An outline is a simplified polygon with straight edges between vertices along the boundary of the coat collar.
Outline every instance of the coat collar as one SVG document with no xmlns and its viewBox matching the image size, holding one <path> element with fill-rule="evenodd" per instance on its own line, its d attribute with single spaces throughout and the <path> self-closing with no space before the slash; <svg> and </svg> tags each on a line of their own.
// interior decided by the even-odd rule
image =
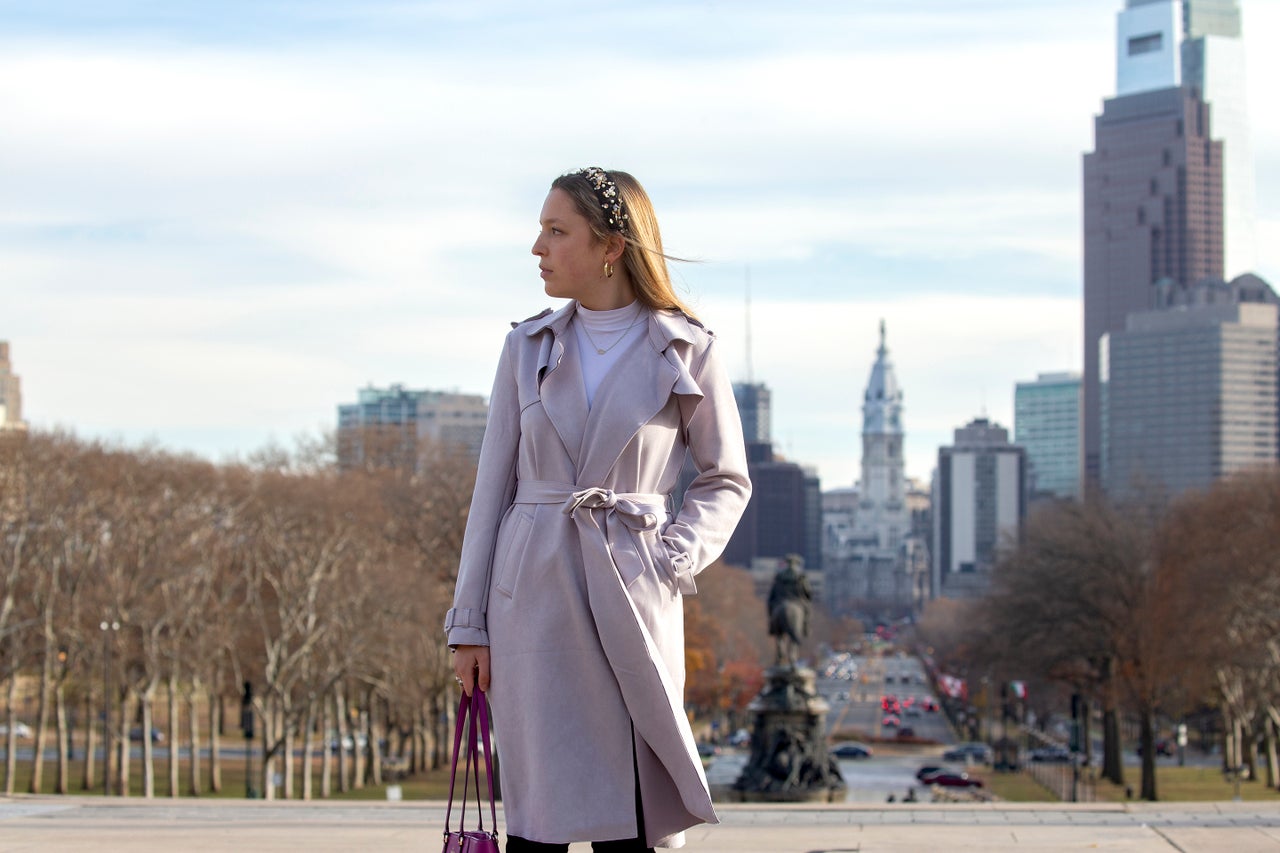
<svg viewBox="0 0 1280 853">
<path fill-rule="evenodd" d="M 663 309 L 657 310 L 649 309 L 648 337 L 655 350 L 663 353 L 672 342 L 678 340 L 693 344 L 696 338 L 691 325 L 696 323 L 681 312 Z M 547 311 L 525 323 L 524 333 L 531 338 L 549 328 L 557 339 L 562 338 L 566 331 L 568 324 L 577 310 L 578 304 L 574 299 L 555 311 Z"/>
</svg>

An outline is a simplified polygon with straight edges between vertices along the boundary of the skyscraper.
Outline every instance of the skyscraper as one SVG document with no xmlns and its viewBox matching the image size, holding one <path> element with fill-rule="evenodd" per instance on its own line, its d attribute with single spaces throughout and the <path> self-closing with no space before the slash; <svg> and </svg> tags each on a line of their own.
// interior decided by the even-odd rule
<svg viewBox="0 0 1280 853">
<path fill-rule="evenodd" d="M 13 373 L 10 358 L 9 342 L 0 341 L 0 429 L 26 429 L 22 417 L 20 378 Z"/>
<path fill-rule="evenodd" d="M 768 462 L 772 460 L 773 454 L 771 435 L 771 390 L 765 383 L 745 382 L 735 382 L 732 386 L 743 429 L 748 462 Z"/>
<path fill-rule="evenodd" d="M 1079 495 L 1080 477 L 1080 414 L 1081 378 L 1077 372 L 1041 373 L 1034 382 L 1018 382 L 1015 388 L 1014 411 L 1015 442 L 1026 449 L 1030 497 L 1073 497 Z"/>
<path fill-rule="evenodd" d="M 1247 111 L 1242 18 L 1238 0 L 1129 0 L 1126 9 L 1119 13 L 1117 48 L 1117 96 L 1177 87 L 1198 91 L 1211 108 L 1213 139 L 1223 141 L 1224 275 L 1229 279 L 1253 270 L 1256 262 L 1256 207 L 1252 145 Z"/>
<path fill-rule="evenodd" d="M 775 456 L 771 436 L 771 391 L 765 383 L 737 382 L 732 386 L 744 432 L 752 494 L 746 509 L 725 549 L 723 557 L 726 562 L 747 567 L 760 558 L 784 558 L 791 554 L 801 555 L 807 570 L 816 571 L 822 567 L 821 528 L 822 521 L 820 480 L 814 470 Z M 675 499 L 677 503 L 696 473 L 690 460 L 686 461 Z"/>
<path fill-rule="evenodd" d="M 1098 346 L 1103 334 L 1123 330 L 1128 314 L 1158 308 L 1161 288 L 1187 288 L 1206 278 L 1222 279 L 1225 266 L 1224 190 L 1225 158 L 1233 163 L 1231 185 L 1253 182 L 1243 108 L 1242 49 L 1239 42 L 1239 9 L 1235 0 L 1130 0 L 1118 20 L 1117 97 L 1107 100 L 1095 123 L 1095 150 L 1084 157 L 1084 477 L 1097 483 L 1102 465 Z M 1251 191 L 1241 190 L 1227 203 L 1238 212 L 1232 222 L 1233 265 L 1251 262 L 1252 228 Z M 1219 109 L 1223 116 L 1223 129 L 1216 124 Z M 1210 88 L 1218 102 L 1208 102 Z"/>
</svg>

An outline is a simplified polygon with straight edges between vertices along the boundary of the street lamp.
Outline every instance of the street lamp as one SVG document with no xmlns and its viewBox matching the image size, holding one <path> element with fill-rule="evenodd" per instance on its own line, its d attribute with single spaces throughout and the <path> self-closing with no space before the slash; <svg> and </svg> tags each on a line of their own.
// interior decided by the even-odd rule
<svg viewBox="0 0 1280 853">
<path fill-rule="evenodd" d="M 110 674 L 110 664 L 111 636 L 121 628 L 118 620 L 103 620 L 99 626 L 103 636 L 103 650 L 104 666 L 103 670 L 104 692 L 104 706 L 103 739 L 104 750 L 103 765 L 103 796 L 110 795 L 111 717 Z"/>
</svg>

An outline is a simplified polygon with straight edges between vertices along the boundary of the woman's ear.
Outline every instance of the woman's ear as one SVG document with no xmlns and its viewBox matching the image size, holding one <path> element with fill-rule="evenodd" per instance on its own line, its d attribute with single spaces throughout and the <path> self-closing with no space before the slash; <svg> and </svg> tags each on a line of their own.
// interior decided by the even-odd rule
<svg viewBox="0 0 1280 853">
<path fill-rule="evenodd" d="M 624 252 L 626 245 L 625 238 L 616 233 L 612 233 L 606 238 L 605 245 L 605 258 L 608 262 L 616 264 Z"/>
</svg>

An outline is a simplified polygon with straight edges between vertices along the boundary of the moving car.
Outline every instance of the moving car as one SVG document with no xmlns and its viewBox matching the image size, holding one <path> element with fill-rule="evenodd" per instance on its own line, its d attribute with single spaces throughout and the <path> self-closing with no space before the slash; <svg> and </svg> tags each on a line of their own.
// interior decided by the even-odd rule
<svg viewBox="0 0 1280 853">
<path fill-rule="evenodd" d="M 845 759 L 862 759 L 871 757 L 873 753 L 870 747 L 860 743 L 854 742 L 845 742 L 834 747 L 829 751 L 834 757 Z"/>
<path fill-rule="evenodd" d="M 19 739 L 28 739 L 32 738 L 33 734 L 29 725 L 19 721 L 15 723 L 14 728 L 15 737 Z M 0 737 L 7 737 L 9 733 L 9 727 L 5 724 L 0 724 Z"/>
<path fill-rule="evenodd" d="M 992 760 L 992 750 L 988 745 L 976 742 L 965 742 L 944 752 L 942 756 L 943 760 L 959 762 L 971 761 L 989 764 Z"/>
</svg>

